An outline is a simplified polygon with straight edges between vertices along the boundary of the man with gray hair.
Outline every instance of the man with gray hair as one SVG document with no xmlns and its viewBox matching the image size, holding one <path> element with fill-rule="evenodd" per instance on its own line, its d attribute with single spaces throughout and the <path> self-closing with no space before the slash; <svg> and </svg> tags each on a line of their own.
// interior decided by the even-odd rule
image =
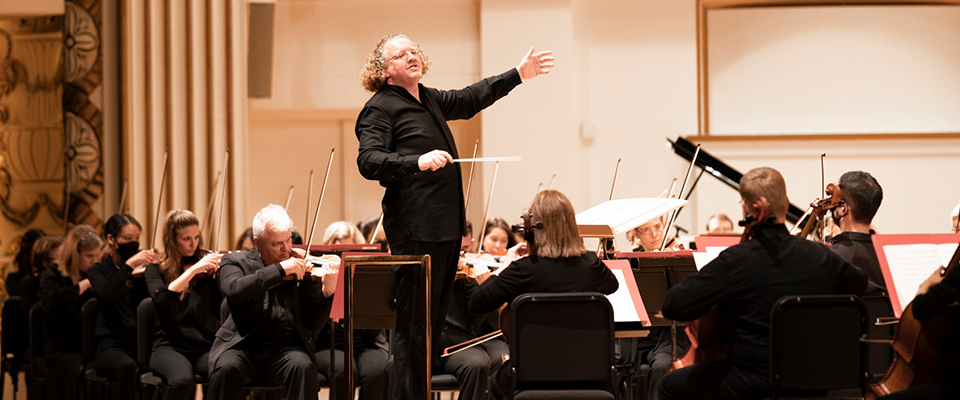
<svg viewBox="0 0 960 400">
<path fill-rule="evenodd" d="M 319 386 L 312 331 L 319 331 L 328 319 L 339 270 L 339 259 L 335 256 L 323 256 L 332 263 L 314 268 L 299 255 L 295 258 L 291 241 L 293 222 L 281 206 L 272 204 L 263 208 L 255 217 L 253 223 L 254 247 L 249 250 L 228 254 L 222 258 L 219 274 L 219 282 L 225 301 L 221 308 L 221 325 L 209 355 L 210 383 L 208 394 L 212 399 L 240 399 L 244 385 L 254 379 L 260 377 L 285 386 L 288 399 L 316 399 Z"/>
</svg>

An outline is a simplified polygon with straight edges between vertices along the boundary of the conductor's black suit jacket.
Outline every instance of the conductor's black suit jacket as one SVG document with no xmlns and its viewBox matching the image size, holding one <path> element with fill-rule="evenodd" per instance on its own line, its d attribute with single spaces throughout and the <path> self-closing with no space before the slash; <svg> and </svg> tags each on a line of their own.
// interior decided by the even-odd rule
<svg viewBox="0 0 960 400">
<path fill-rule="evenodd" d="M 255 247 L 249 250 L 225 255 L 222 259 L 219 274 L 219 284 L 225 300 L 221 309 L 221 326 L 217 332 L 209 357 L 209 362 L 212 370 L 216 365 L 216 361 L 223 352 L 238 345 L 260 326 L 265 323 L 273 323 L 266 308 L 270 291 L 279 291 L 288 310 L 293 315 L 295 329 L 305 352 L 309 355 L 315 354 L 313 335 L 309 331 L 319 331 L 329 317 L 331 306 L 331 300 L 323 296 L 321 283 L 306 279 L 299 283 L 283 280 L 283 271 L 279 264 L 264 265 L 257 248 Z M 244 346 L 257 346 L 255 344 L 244 342 Z M 311 361 L 315 363 L 315 359 L 311 356 Z"/>
</svg>

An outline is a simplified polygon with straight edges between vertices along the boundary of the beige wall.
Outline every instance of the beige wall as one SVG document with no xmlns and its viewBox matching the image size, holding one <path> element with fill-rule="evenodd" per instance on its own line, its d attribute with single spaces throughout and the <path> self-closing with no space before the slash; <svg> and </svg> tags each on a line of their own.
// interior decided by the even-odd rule
<svg viewBox="0 0 960 400">
<path fill-rule="evenodd" d="M 291 212 L 295 221 L 302 220 L 306 202 L 305 183 L 309 168 L 323 169 L 330 146 L 338 146 L 341 194 L 329 192 L 320 224 L 342 218 L 354 220 L 376 213 L 382 189 L 358 176 L 355 165 L 354 114 L 347 112 L 334 121 L 310 122 L 311 117 L 295 118 L 290 122 L 265 117 L 282 112 L 322 115 L 324 109 L 358 110 L 369 96 L 356 85 L 358 68 L 381 35 L 403 31 L 421 44 L 436 63 L 423 83 L 440 88 L 455 88 L 514 66 L 530 46 L 554 51 L 558 61 L 552 74 L 524 83 L 509 95 L 457 133 L 462 154 L 472 151 L 469 129 L 479 129 L 483 155 L 522 155 L 523 163 L 501 165 L 490 214 L 514 220 L 531 199 L 540 181 L 545 183 L 556 173 L 555 188 L 565 191 L 580 211 L 607 199 L 617 158 L 623 158 L 615 197 L 655 197 L 686 170 L 686 164 L 667 147 L 665 138 L 692 135 L 697 131 L 696 34 L 694 3 L 671 0 L 540 0 L 519 2 L 504 0 L 462 1 L 279 1 L 274 98 L 251 101 L 251 154 L 251 169 L 248 213 L 268 201 L 281 202 L 290 183 L 297 184 Z M 705 143 L 705 148 L 742 171 L 765 164 L 783 170 L 793 202 L 801 207 L 819 195 L 819 153 L 828 152 L 826 178 L 833 181 L 846 169 L 873 171 L 885 189 L 886 198 L 876 222 L 882 232 L 946 232 L 946 215 L 960 197 L 960 188 L 944 185 L 943 173 L 960 167 L 958 141 L 912 140 Z M 710 214 L 721 211 L 739 217 L 736 193 L 705 175 L 678 223 L 697 232 Z M 481 185 L 475 184 L 472 199 L 485 198 L 494 166 L 485 164 Z M 307 152 L 315 154 L 309 161 L 283 160 L 284 171 L 277 172 L 265 162 L 294 155 L 302 159 Z M 482 210 L 473 202 L 468 213 L 476 223 Z M 776 121 L 793 118 L 786 112 L 766 116 Z"/>
</svg>

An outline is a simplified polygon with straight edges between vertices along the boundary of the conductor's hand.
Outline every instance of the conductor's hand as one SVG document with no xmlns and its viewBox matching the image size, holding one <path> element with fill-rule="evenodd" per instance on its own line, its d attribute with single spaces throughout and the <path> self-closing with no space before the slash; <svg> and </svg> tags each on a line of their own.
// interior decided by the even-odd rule
<svg viewBox="0 0 960 400">
<path fill-rule="evenodd" d="M 552 51 L 546 51 L 534 53 L 534 48 L 532 47 L 522 59 L 520 63 L 516 68 L 522 81 L 525 81 L 543 74 L 547 74 L 554 65 L 555 58 L 552 55 Z"/>
<path fill-rule="evenodd" d="M 453 163 L 453 158 L 448 152 L 441 150 L 434 150 L 420 156 L 418 160 L 419 169 L 422 171 L 428 170 L 435 171 L 443 167 L 448 163 Z"/>
<path fill-rule="evenodd" d="M 280 262 L 281 267 L 285 273 L 284 280 L 301 280 L 307 272 L 307 268 L 306 261 L 301 258 L 292 257 Z"/>
</svg>

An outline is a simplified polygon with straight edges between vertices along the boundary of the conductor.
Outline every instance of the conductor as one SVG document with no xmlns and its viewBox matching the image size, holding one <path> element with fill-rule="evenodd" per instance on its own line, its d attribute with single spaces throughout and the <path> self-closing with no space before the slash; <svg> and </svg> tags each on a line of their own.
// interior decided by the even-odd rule
<svg viewBox="0 0 960 400">
<path fill-rule="evenodd" d="M 531 47 L 517 67 L 459 90 L 440 90 L 424 86 L 419 82 L 432 63 L 419 46 L 403 35 L 393 34 L 381 39 L 362 68 L 360 79 L 363 87 L 374 94 L 360 112 L 355 128 L 359 143 L 358 168 L 364 178 L 378 181 L 385 189 L 382 204 L 384 230 L 394 255 L 430 255 L 432 264 L 431 310 L 432 338 L 439 338 L 453 285 L 461 238 L 466 232 L 462 178 L 459 164 L 450 165 L 458 156 L 455 141 L 446 121 L 470 118 L 508 93 L 521 82 L 549 72 L 554 60 L 549 51 L 535 53 Z M 395 272 L 397 318 L 394 348 L 394 399 L 418 399 L 426 378 L 420 371 L 427 360 L 422 350 L 426 327 L 421 326 L 424 306 L 420 300 L 417 271 L 397 268 Z M 433 355 L 439 350 L 435 339 Z"/>
</svg>

